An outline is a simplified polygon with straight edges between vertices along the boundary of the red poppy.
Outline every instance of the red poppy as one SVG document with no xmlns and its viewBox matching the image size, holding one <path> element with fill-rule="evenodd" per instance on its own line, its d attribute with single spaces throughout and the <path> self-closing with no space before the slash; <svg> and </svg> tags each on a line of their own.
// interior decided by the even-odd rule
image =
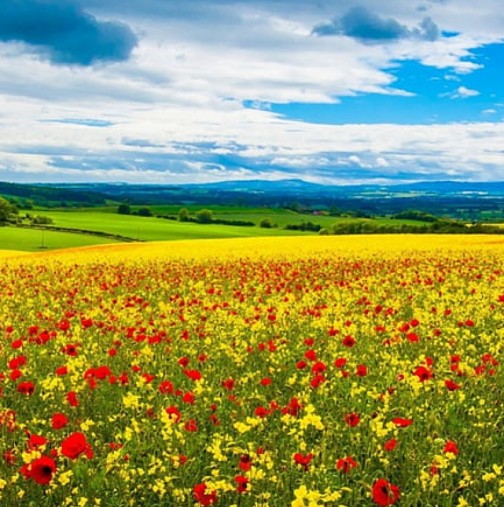
<svg viewBox="0 0 504 507">
<path fill-rule="evenodd" d="M 189 392 L 184 393 L 182 397 L 182 401 L 187 404 L 192 404 L 196 401 L 196 397 L 195 396 L 192 392 L 188 391 Z"/>
<path fill-rule="evenodd" d="M 356 370 L 356 375 L 360 377 L 362 377 L 366 376 L 368 372 L 367 367 L 363 364 L 358 364 Z"/>
<path fill-rule="evenodd" d="M 189 363 L 190 359 L 186 356 L 179 358 L 177 362 L 178 362 L 179 365 L 185 368 Z"/>
<path fill-rule="evenodd" d="M 217 495 L 216 491 L 207 491 L 207 487 L 204 483 L 200 483 L 193 487 L 193 497 L 195 501 L 204 506 L 208 506 L 217 503 Z"/>
<path fill-rule="evenodd" d="M 240 475 L 234 477 L 234 479 L 237 484 L 236 488 L 237 492 L 242 493 L 246 492 L 249 480 L 247 477 Z"/>
<path fill-rule="evenodd" d="M 423 366 L 419 366 L 414 372 L 414 375 L 418 377 L 421 382 L 423 382 L 432 378 L 434 376 L 433 375 L 432 371 L 427 368 Z"/>
<path fill-rule="evenodd" d="M 31 449 L 35 449 L 47 443 L 47 438 L 44 437 L 40 435 L 32 434 L 29 438 L 27 444 L 28 447 L 31 451 Z"/>
<path fill-rule="evenodd" d="M 327 367 L 325 363 L 321 361 L 317 361 L 312 367 L 312 372 L 316 374 L 319 373 L 321 373 L 327 370 Z"/>
<path fill-rule="evenodd" d="M 498 366 L 499 364 L 499 363 L 490 353 L 486 353 L 482 355 L 482 361 L 485 363 L 489 363 L 493 366 Z"/>
<path fill-rule="evenodd" d="M 64 428 L 68 423 L 68 419 L 64 414 L 60 413 L 55 413 L 52 417 L 52 422 L 51 420 L 52 427 L 53 429 L 58 430 Z"/>
<path fill-rule="evenodd" d="M 171 417 L 169 418 L 173 420 L 176 422 L 178 422 L 179 421 L 181 417 L 181 413 L 177 407 L 175 406 L 171 406 L 167 408 L 166 407 L 165 412 Z"/>
<path fill-rule="evenodd" d="M 352 337 L 353 336 L 347 335 L 342 341 L 343 346 L 350 348 L 354 346 L 356 344 L 356 340 Z"/>
<path fill-rule="evenodd" d="M 74 357 L 78 355 L 77 346 L 76 344 L 67 344 L 61 349 L 62 353 L 63 353 L 72 357 Z"/>
<path fill-rule="evenodd" d="M 83 453 L 85 453 L 87 457 L 92 457 L 92 451 L 90 446 L 86 439 L 85 435 L 80 432 L 75 432 L 65 439 L 64 439 L 61 445 L 61 450 L 63 455 L 71 459 L 76 459 Z"/>
<path fill-rule="evenodd" d="M 337 358 L 334 362 L 334 366 L 338 368 L 341 368 L 346 365 L 347 361 L 347 359 L 345 358 L 339 357 L 341 358 Z"/>
<path fill-rule="evenodd" d="M 67 374 L 68 373 L 68 369 L 67 366 L 62 366 L 57 368 L 56 367 L 55 374 L 59 376 L 63 376 Z"/>
<path fill-rule="evenodd" d="M 255 416 L 259 417 L 260 418 L 264 418 L 271 414 L 271 410 L 261 406 L 260 406 L 256 408 L 254 412 Z"/>
<path fill-rule="evenodd" d="M 309 350 L 307 350 L 304 355 L 305 358 L 311 361 L 316 361 L 317 357 L 317 354 L 315 350 L 311 349 Z"/>
<path fill-rule="evenodd" d="M 192 419 L 189 419 L 184 426 L 186 431 L 191 432 L 197 432 L 198 430 L 198 426 L 196 420 Z"/>
<path fill-rule="evenodd" d="M 8 362 L 8 368 L 11 369 L 18 369 L 25 365 L 27 361 L 27 360 L 26 356 L 22 355 L 12 359 Z"/>
<path fill-rule="evenodd" d="M 73 391 L 67 392 L 66 399 L 70 406 L 75 407 L 77 407 L 79 404 L 77 396 L 75 392 Z"/>
<path fill-rule="evenodd" d="M 355 413 L 352 413 L 345 415 L 345 421 L 350 427 L 354 427 L 358 425 L 360 421 L 360 417 L 359 414 Z"/>
<path fill-rule="evenodd" d="M 23 342 L 20 338 L 19 340 L 13 340 L 15 341 L 11 342 L 11 346 L 13 349 L 17 349 L 22 347 L 23 346 Z"/>
<path fill-rule="evenodd" d="M 244 454 L 240 456 L 239 464 L 239 468 L 244 472 L 249 471 L 252 466 L 252 460 L 249 454 Z"/>
<path fill-rule="evenodd" d="M 397 440 L 393 438 L 389 440 L 383 446 L 385 451 L 390 452 L 394 450 L 397 446 Z"/>
<path fill-rule="evenodd" d="M 235 386 L 235 380 L 231 378 L 225 380 L 221 383 L 224 388 L 228 390 L 233 390 Z"/>
<path fill-rule="evenodd" d="M 161 382 L 158 388 L 158 389 L 161 394 L 170 394 L 173 392 L 174 388 L 173 383 L 169 381 L 166 380 Z"/>
<path fill-rule="evenodd" d="M 285 414 L 289 414 L 293 416 L 298 416 L 301 410 L 302 410 L 302 406 L 299 402 L 297 398 L 293 397 L 289 402 L 287 406 L 281 409 L 282 413 Z"/>
<path fill-rule="evenodd" d="M 14 465 L 16 461 L 16 456 L 13 450 L 9 449 L 3 453 L 3 457 L 6 464 L 10 465 Z"/>
<path fill-rule="evenodd" d="M 379 479 L 374 482 L 372 489 L 372 493 L 373 501 L 377 504 L 381 506 L 387 506 L 392 505 L 397 502 L 400 496 L 400 492 L 398 487 L 384 479 Z"/>
<path fill-rule="evenodd" d="M 26 477 L 32 478 L 36 483 L 43 485 L 49 484 L 52 479 L 53 475 L 56 471 L 56 465 L 55 461 L 51 458 L 44 455 L 31 462 L 28 468 L 24 473 Z"/>
<path fill-rule="evenodd" d="M 316 374 L 313 378 L 310 383 L 313 388 L 317 388 L 319 385 L 323 384 L 326 380 L 326 378 L 321 374 Z"/>
<path fill-rule="evenodd" d="M 406 427 L 411 425 L 412 423 L 413 425 L 413 421 L 414 420 L 405 418 L 398 417 L 393 419 L 392 420 L 392 421 L 396 426 L 401 427 Z"/>
<path fill-rule="evenodd" d="M 308 455 L 303 455 L 300 453 L 295 453 L 293 457 L 295 463 L 302 466 L 303 467 L 306 472 L 313 457 L 312 453 L 306 454 Z"/>
<path fill-rule="evenodd" d="M 348 456 L 346 457 L 338 460 L 336 464 L 336 468 L 345 474 L 350 472 L 351 469 L 356 467 L 359 465 L 358 464 L 352 457 Z"/>
<path fill-rule="evenodd" d="M 35 386 L 33 382 L 27 381 L 23 381 L 25 382 L 20 382 L 17 387 L 17 391 L 22 394 L 29 396 L 31 396 L 35 391 Z"/>
<path fill-rule="evenodd" d="M 201 380 L 202 376 L 202 374 L 197 370 L 192 370 L 186 369 L 182 371 L 187 377 L 194 381 L 196 381 Z"/>
<path fill-rule="evenodd" d="M 81 320 L 81 324 L 84 329 L 91 327 L 93 324 L 93 320 L 90 318 L 82 318 Z"/>
<path fill-rule="evenodd" d="M 451 380 L 445 380 L 445 387 L 450 391 L 454 391 L 462 387 L 461 386 L 455 382 Z"/>
<path fill-rule="evenodd" d="M 456 442 L 448 440 L 445 445 L 445 446 L 443 450 L 444 453 L 451 453 L 456 455 L 459 454 L 459 450 L 457 445 Z"/>
</svg>

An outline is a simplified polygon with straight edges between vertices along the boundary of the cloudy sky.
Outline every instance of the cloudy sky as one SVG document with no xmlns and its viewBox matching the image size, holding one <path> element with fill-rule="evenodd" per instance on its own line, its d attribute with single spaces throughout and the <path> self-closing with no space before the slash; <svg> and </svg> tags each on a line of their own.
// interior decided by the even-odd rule
<svg viewBox="0 0 504 507">
<path fill-rule="evenodd" d="M 157 0 L 0 0 L 0 180 L 23 182 L 96 181 L 172 183 L 246 179 L 298 178 L 324 183 L 387 183 L 428 180 L 504 180 L 504 11 L 500 0 Z"/>
</svg>

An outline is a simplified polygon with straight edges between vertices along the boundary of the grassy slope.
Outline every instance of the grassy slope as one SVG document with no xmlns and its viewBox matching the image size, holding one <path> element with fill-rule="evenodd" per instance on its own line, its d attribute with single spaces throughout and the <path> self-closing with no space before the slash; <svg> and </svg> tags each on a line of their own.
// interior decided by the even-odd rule
<svg viewBox="0 0 504 507">
<path fill-rule="evenodd" d="M 167 220 L 151 217 L 141 217 L 120 215 L 113 213 L 91 211 L 71 211 L 67 212 L 61 211 L 43 211 L 44 215 L 53 218 L 55 226 L 84 229 L 94 231 L 103 231 L 109 233 L 122 235 L 137 240 L 151 241 L 208 238 L 247 237 L 255 236 L 294 235 L 292 231 L 271 230 L 254 227 L 241 227 L 222 225 L 203 225 L 192 223 L 181 223 L 177 221 Z"/>
<path fill-rule="evenodd" d="M 257 224 L 264 218 L 269 218 L 281 228 L 288 224 L 298 224 L 309 221 L 322 226 L 328 228 L 337 223 L 344 223 L 353 222 L 357 220 L 364 220 L 351 217 L 336 217 L 319 215 L 303 214 L 287 209 L 265 208 L 244 208 L 228 206 L 208 206 L 213 212 L 214 218 L 218 219 L 251 221 Z M 172 215 L 177 216 L 180 208 L 184 206 L 179 205 L 154 205 L 150 207 L 154 214 L 165 215 Z M 398 225 L 403 224 L 420 225 L 423 223 L 413 220 L 396 220 L 385 217 L 378 217 L 370 220 L 374 223 L 381 225 Z M 197 206 L 185 206 L 193 216 L 194 214 L 205 206 L 199 205 Z"/>
<path fill-rule="evenodd" d="M 193 239 L 231 238 L 265 236 L 291 236 L 313 234 L 287 230 L 282 229 L 286 224 L 299 224 L 307 220 L 319 224 L 330 229 L 333 224 L 357 220 L 353 218 L 306 215 L 282 209 L 226 207 L 222 206 L 208 206 L 213 210 L 215 219 L 244 220 L 259 223 L 261 219 L 268 217 L 280 227 L 269 229 L 257 227 L 242 227 L 223 225 L 203 225 L 149 217 L 126 216 L 117 214 L 115 207 L 92 208 L 77 210 L 38 210 L 33 213 L 53 218 L 55 226 L 101 232 L 118 235 L 141 241 L 159 241 Z M 52 249 L 104 244 L 114 242 L 110 239 L 81 234 L 75 234 L 47 231 L 42 239 L 42 232 L 38 230 L 24 230 L 5 227 L 0 233 L 0 249 L 10 250 L 36 251 L 41 249 L 42 243 L 45 248 Z M 152 211 L 157 214 L 177 215 L 181 205 L 173 206 L 151 206 Z M 371 221 L 377 224 L 420 224 L 410 220 L 392 220 L 388 218 L 378 218 Z M 193 215 L 202 206 L 187 207 Z"/>
<path fill-rule="evenodd" d="M 80 234 L 76 234 L 51 231 L 46 231 L 26 229 L 20 229 L 12 227 L 0 227 L 0 250 L 38 251 L 44 249 L 52 249 L 76 247 L 114 243 L 113 240 Z"/>
</svg>

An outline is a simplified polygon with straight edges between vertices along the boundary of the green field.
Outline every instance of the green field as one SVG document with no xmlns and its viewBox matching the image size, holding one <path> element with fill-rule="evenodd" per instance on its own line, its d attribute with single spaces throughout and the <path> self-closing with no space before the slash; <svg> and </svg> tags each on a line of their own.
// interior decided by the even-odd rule
<svg viewBox="0 0 504 507">
<path fill-rule="evenodd" d="M 23 229 L 12 227 L 0 227 L 0 250 L 39 251 L 45 249 L 54 249 L 87 246 L 101 244 L 114 243 L 114 240 L 108 239 L 82 234 L 77 234 L 52 231 L 45 231 L 33 229 Z"/>
<path fill-rule="evenodd" d="M 330 228 L 335 224 L 353 222 L 360 220 L 370 221 L 378 225 L 399 225 L 403 224 L 412 225 L 420 225 L 423 223 L 413 220 L 398 220 L 385 217 L 378 217 L 370 219 L 365 219 L 348 216 L 332 216 L 315 214 L 301 213 L 289 209 L 273 208 L 253 208 L 230 206 L 207 206 L 212 210 L 215 219 L 252 221 L 258 225 L 263 218 L 269 218 L 279 227 L 284 227 L 289 224 L 300 224 L 303 222 L 311 222 L 315 224 L 319 224 L 323 227 Z M 195 215 L 197 211 L 205 207 L 200 205 L 194 206 L 168 205 L 154 205 L 149 207 L 155 215 L 168 215 L 177 216 L 180 209 L 184 207 L 188 209 L 191 215 Z M 132 209 L 137 210 L 141 206 L 133 206 Z"/>
<path fill-rule="evenodd" d="M 184 223 L 152 217 L 144 217 L 121 215 L 106 209 L 99 211 L 92 209 L 76 211 L 57 211 L 41 210 L 38 214 L 52 218 L 54 222 L 47 230 L 43 231 L 39 229 L 20 229 L 13 227 L 6 227 L 0 228 L 0 249 L 9 250 L 36 251 L 42 249 L 52 249 L 112 243 L 121 239 L 104 238 L 92 235 L 92 232 L 105 233 L 136 241 L 160 241 L 190 239 L 203 239 L 283 235 L 288 236 L 299 235 L 308 233 L 278 229 L 267 229 L 256 227 L 244 227 L 212 224 L 208 225 L 203 225 L 195 223 Z M 57 227 L 90 231 L 91 234 L 50 231 L 50 227 Z"/>
<path fill-rule="evenodd" d="M 147 241 L 191 239 L 244 237 L 259 236 L 286 235 L 300 234 L 293 231 L 287 231 L 254 227 L 246 227 L 212 224 L 205 225 L 194 223 L 185 223 L 153 217 L 142 217 L 89 210 L 90 211 L 44 211 L 43 214 L 53 219 L 55 226 L 104 232 L 130 238 L 134 240 Z"/>
<path fill-rule="evenodd" d="M 333 224 L 364 221 L 379 225 L 422 225 L 422 222 L 411 220 L 395 220 L 384 216 L 371 219 L 359 219 L 352 217 L 336 217 L 314 214 L 304 214 L 285 209 L 209 206 L 215 220 L 242 221 L 254 222 L 257 226 L 237 226 L 218 224 L 201 224 L 160 218 L 118 214 L 116 206 L 96 208 L 84 208 L 76 210 L 55 210 L 37 209 L 35 214 L 51 218 L 53 222 L 44 233 L 39 229 L 19 229 L 8 227 L 0 229 L 0 249 L 9 249 L 29 251 L 63 248 L 109 243 L 117 241 L 158 241 L 266 236 L 286 236 L 315 234 L 317 233 L 286 230 L 287 225 L 311 222 L 332 231 Z M 177 216 L 182 205 L 150 206 L 151 211 L 156 215 L 167 216 Z M 277 226 L 273 228 L 260 228 L 259 224 L 263 218 L 268 218 Z M 50 231 L 51 228 L 77 229 L 79 233 Z M 192 217 L 204 206 L 187 206 Z M 115 237 L 105 238 L 92 233 L 104 233 Z M 142 206 L 133 206 L 131 210 L 136 211 Z"/>
</svg>

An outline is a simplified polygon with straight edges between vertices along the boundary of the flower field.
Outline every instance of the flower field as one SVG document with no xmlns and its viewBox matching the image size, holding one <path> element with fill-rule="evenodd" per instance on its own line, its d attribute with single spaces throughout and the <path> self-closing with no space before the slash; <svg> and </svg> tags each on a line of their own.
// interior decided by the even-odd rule
<svg viewBox="0 0 504 507">
<path fill-rule="evenodd" d="M 109 246 L 39 254 L 0 256 L 0 506 L 226 506 L 255 507 L 422 506 L 504 506 L 504 240 L 485 236 L 441 237 L 397 236 L 268 238 Z"/>
</svg>

